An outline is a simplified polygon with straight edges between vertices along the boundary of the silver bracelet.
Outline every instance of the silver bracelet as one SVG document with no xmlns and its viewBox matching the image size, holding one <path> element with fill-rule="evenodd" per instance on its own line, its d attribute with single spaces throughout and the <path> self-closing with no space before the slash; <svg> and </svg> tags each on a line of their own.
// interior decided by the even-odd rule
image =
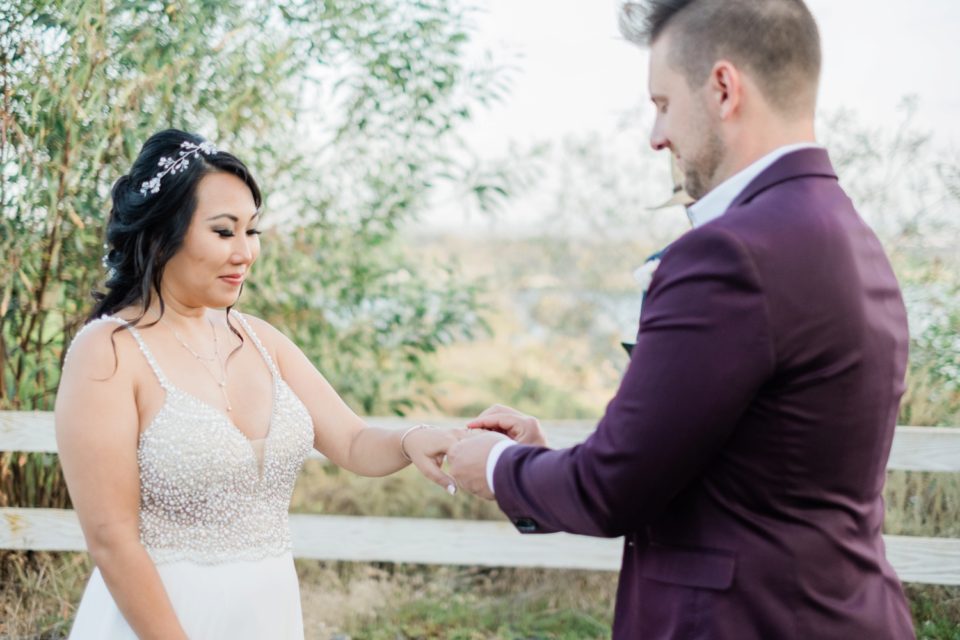
<svg viewBox="0 0 960 640">
<path fill-rule="evenodd" d="M 414 431 L 421 429 L 428 428 L 432 428 L 431 425 L 422 423 L 413 426 L 409 428 L 401 435 L 400 440 L 400 450 L 401 454 L 408 462 L 412 462 L 412 460 L 405 450 L 404 446 L 404 442 L 407 436 Z"/>
</svg>

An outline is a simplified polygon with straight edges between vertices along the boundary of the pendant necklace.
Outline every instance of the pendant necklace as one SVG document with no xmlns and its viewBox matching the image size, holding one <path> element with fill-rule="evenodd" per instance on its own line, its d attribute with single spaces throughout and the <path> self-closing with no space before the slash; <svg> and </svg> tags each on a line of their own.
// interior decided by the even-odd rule
<svg viewBox="0 0 960 640">
<path fill-rule="evenodd" d="M 214 357 L 206 357 L 202 356 L 192 349 L 180 335 L 177 330 L 168 324 L 178 342 L 192 355 L 198 360 L 203 367 L 211 376 L 217 384 L 223 396 L 226 406 L 226 412 L 232 411 L 232 406 L 228 396 L 226 387 L 228 382 L 226 365 L 221 357 L 217 332 L 212 320 L 207 318 L 213 332 L 214 342 Z M 207 363 L 215 361 L 220 365 L 221 377 L 217 376 Z"/>
</svg>

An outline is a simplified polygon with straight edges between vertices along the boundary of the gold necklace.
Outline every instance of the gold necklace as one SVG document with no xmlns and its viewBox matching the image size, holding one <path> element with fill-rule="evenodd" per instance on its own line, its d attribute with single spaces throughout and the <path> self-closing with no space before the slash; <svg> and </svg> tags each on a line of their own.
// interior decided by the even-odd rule
<svg viewBox="0 0 960 640">
<path fill-rule="evenodd" d="M 203 367 L 211 376 L 217 384 L 223 396 L 226 406 L 228 412 L 232 411 L 232 406 L 227 393 L 227 385 L 228 381 L 226 363 L 222 360 L 219 348 L 219 343 L 217 331 L 212 321 L 208 318 L 209 323 L 213 332 L 214 344 L 214 356 L 211 358 L 206 358 L 200 355 L 189 346 L 176 329 L 168 324 L 177 341 L 192 355 L 198 360 Z M 219 379 L 207 363 L 214 361 L 220 363 L 221 374 Z"/>
</svg>

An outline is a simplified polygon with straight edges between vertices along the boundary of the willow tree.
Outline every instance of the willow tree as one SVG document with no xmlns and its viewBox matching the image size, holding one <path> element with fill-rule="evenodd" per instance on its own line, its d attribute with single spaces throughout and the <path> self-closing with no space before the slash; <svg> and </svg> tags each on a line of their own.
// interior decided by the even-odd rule
<svg viewBox="0 0 960 640">
<path fill-rule="evenodd" d="M 196 131 L 248 161 L 266 192 L 264 250 L 240 307 L 265 316 L 290 334 L 358 410 L 401 412 L 422 398 L 431 374 L 428 353 L 483 326 L 474 312 L 476 289 L 442 264 L 426 270 L 403 250 L 398 234 L 423 211 L 432 191 L 445 181 L 457 183 L 458 192 L 477 195 L 484 207 L 490 194 L 505 194 L 502 185 L 470 182 L 472 164 L 456 131 L 478 109 L 506 91 L 504 69 L 482 57 L 470 63 L 471 9 L 456 0 L 400 0 L 160 2 L 5 0 L 0 14 L 0 409 L 51 409 L 66 348 L 91 306 L 91 293 L 102 281 L 103 232 L 111 183 L 127 169 L 149 133 L 170 126 Z M 0 463 L 0 502 L 65 505 L 66 497 L 51 459 L 5 456 Z"/>
</svg>

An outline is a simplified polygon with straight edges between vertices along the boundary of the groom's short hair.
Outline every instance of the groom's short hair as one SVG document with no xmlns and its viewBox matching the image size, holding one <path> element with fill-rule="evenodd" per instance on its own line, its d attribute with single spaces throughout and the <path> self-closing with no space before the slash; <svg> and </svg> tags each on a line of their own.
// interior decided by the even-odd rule
<svg viewBox="0 0 960 640">
<path fill-rule="evenodd" d="M 772 106 L 785 113 L 812 112 L 815 103 L 821 63 L 820 39 L 816 22 L 803 0 L 639 0 L 625 2 L 620 15 L 620 28 L 626 39 L 648 47 L 669 29 L 672 42 L 669 61 L 681 70 L 692 87 L 700 87 L 704 82 L 717 59 L 724 58 L 752 73 L 765 97 Z"/>
</svg>

